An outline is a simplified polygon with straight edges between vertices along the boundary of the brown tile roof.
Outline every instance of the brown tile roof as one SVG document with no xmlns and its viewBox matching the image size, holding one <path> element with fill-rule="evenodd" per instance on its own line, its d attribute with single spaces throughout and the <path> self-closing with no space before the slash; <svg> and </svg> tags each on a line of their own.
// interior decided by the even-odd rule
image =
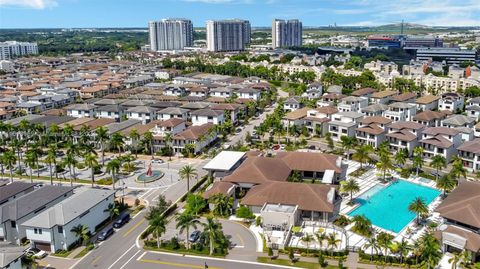
<svg viewBox="0 0 480 269">
<path fill-rule="evenodd" d="M 392 123 L 392 120 L 384 117 L 382 116 L 369 116 L 371 117 L 366 117 L 360 120 L 360 123 L 367 124 L 375 123 L 382 124 L 388 124 Z"/>
<path fill-rule="evenodd" d="M 399 121 L 392 123 L 389 127 L 393 129 L 411 129 L 418 130 L 424 128 L 425 126 L 419 123 L 407 121 Z"/>
<path fill-rule="evenodd" d="M 115 122 L 115 120 L 108 118 L 99 118 L 91 121 L 89 121 L 81 125 L 74 127 L 74 130 L 79 131 L 77 130 L 81 130 L 83 126 L 86 126 L 91 130 L 97 129 L 98 127 L 102 126 Z"/>
<path fill-rule="evenodd" d="M 240 183 L 261 184 L 270 181 L 286 181 L 290 174 L 291 170 L 284 162 L 278 159 L 270 157 L 249 157 L 231 174 L 223 178 L 223 181 L 231 182 L 236 183 Z"/>
<path fill-rule="evenodd" d="M 301 108 L 294 111 L 289 112 L 282 118 L 284 119 L 291 120 L 295 120 L 300 119 L 306 117 L 308 109 L 309 111 L 310 109 L 311 108 L 303 107 L 305 108 Z"/>
<path fill-rule="evenodd" d="M 392 133 L 388 133 L 386 136 L 388 137 L 392 137 L 397 139 L 400 140 L 409 142 L 417 139 L 417 136 L 410 132 L 411 131 L 404 130 L 400 130 L 400 131 Z"/>
<path fill-rule="evenodd" d="M 446 127 L 429 127 L 431 128 L 426 128 L 423 132 L 423 134 L 433 135 L 442 134 L 446 135 L 450 135 L 454 136 L 460 133 L 458 130 L 452 128 Z"/>
<path fill-rule="evenodd" d="M 231 188 L 235 186 L 235 184 L 229 182 L 221 181 L 216 181 L 218 182 L 214 182 L 211 188 L 205 191 L 202 195 L 203 198 L 208 199 L 214 195 L 219 193 L 226 194 Z"/>
<path fill-rule="evenodd" d="M 158 122 L 157 125 L 164 127 L 174 127 L 179 125 L 184 122 L 185 122 L 185 120 L 177 118 L 170 118 L 170 119 L 163 121 Z"/>
<path fill-rule="evenodd" d="M 415 100 L 417 101 L 414 101 L 418 104 L 428 104 L 432 102 L 436 101 L 440 99 L 440 97 L 433 95 L 424 95 L 426 96 L 422 96 Z"/>
<path fill-rule="evenodd" d="M 452 225 L 448 225 L 446 229 L 442 231 L 443 230 L 437 230 L 434 235 L 440 240 L 442 240 L 442 235 L 444 232 L 454 234 L 466 239 L 465 249 L 469 250 L 475 253 L 476 253 L 480 252 L 480 234 L 464 229 Z"/>
<path fill-rule="evenodd" d="M 334 208 L 334 204 L 328 201 L 329 191 L 336 191 L 334 187 L 330 185 L 283 182 L 271 182 L 258 186 L 254 186 L 241 201 L 241 204 L 252 206 L 262 206 L 266 203 L 274 204 L 293 205 L 297 205 L 299 209 L 306 211 L 327 212 L 333 212 Z"/>
<path fill-rule="evenodd" d="M 376 92 L 372 94 L 372 98 L 383 98 L 395 95 L 398 93 L 396 91 L 384 90 L 386 91 Z"/>
<path fill-rule="evenodd" d="M 412 119 L 419 121 L 428 121 L 442 119 L 446 117 L 445 113 L 438 111 L 434 111 L 426 110 L 424 111 L 419 113 Z"/>
<path fill-rule="evenodd" d="M 480 229 L 480 182 L 465 181 L 461 181 L 458 187 L 450 193 L 444 201 L 437 207 L 436 211 L 439 212 L 442 217 L 464 223 Z"/>
<path fill-rule="evenodd" d="M 333 170 L 338 173 L 342 173 L 342 169 L 335 164 L 339 158 L 338 156 L 329 154 L 325 154 L 309 152 L 279 152 L 275 158 L 283 160 L 288 167 L 292 170 L 301 171 L 309 171 L 324 172 L 327 170 Z"/>
<path fill-rule="evenodd" d="M 192 140 L 196 140 L 200 138 L 203 135 L 207 134 L 215 125 L 211 123 L 207 123 L 199 126 L 192 126 L 188 128 L 182 132 L 176 135 L 175 135 L 174 139 Z"/>
<path fill-rule="evenodd" d="M 434 137 L 420 140 L 419 142 L 427 144 L 436 146 L 444 149 L 449 148 L 452 146 L 453 146 L 453 142 L 452 142 L 440 135 Z"/>
<path fill-rule="evenodd" d="M 60 124 L 59 127 L 63 128 L 68 125 L 75 127 L 79 125 L 82 125 L 90 121 L 92 121 L 96 119 L 94 118 L 89 118 L 85 117 L 83 118 L 77 118 L 67 122 Z"/>
<path fill-rule="evenodd" d="M 207 98 L 206 100 L 207 102 L 218 103 L 224 103 L 226 102 L 226 98 L 220 97 L 210 96 L 212 97 Z"/>
<path fill-rule="evenodd" d="M 362 127 L 356 129 L 356 131 L 359 131 L 374 135 L 378 135 L 387 132 L 382 128 L 377 125 L 378 124 L 373 123 L 366 126 Z"/>
<path fill-rule="evenodd" d="M 354 96 L 361 97 L 365 95 L 372 94 L 376 92 L 377 92 L 377 90 L 372 88 L 364 88 L 351 92 L 353 93 L 350 95 Z"/>
<path fill-rule="evenodd" d="M 333 93 L 329 93 L 324 95 L 320 98 L 324 99 L 328 99 L 339 100 L 345 97 L 346 97 L 346 95 Z"/>
<path fill-rule="evenodd" d="M 417 97 L 417 94 L 412 92 L 407 92 L 405 93 L 399 94 L 392 98 L 392 101 L 399 102 L 403 102 Z"/>
<path fill-rule="evenodd" d="M 318 117 L 305 117 L 304 120 L 314 122 L 319 122 L 321 123 L 325 122 L 329 122 L 330 120 L 329 118 L 323 117 L 322 118 Z"/>
<path fill-rule="evenodd" d="M 331 106 L 323 106 L 325 107 L 321 107 L 314 109 L 320 113 L 323 113 L 328 115 L 337 113 L 338 111 L 339 110 L 335 107 Z"/>
<path fill-rule="evenodd" d="M 155 120 L 157 121 L 152 121 L 146 124 L 141 124 L 139 123 L 129 127 L 120 131 L 120 135 L 121 134 L 125 136 L 129 136 L 132 131 L 135 130 L 136 130 L 139 135 L 142 135 L 146 133 L 156 126 L 155 125 L 161 122 L 160 120 Z"/>
<path fill-rule="evenodd" d="M 238 104 L 229 103 L 226 103 L 222 104 L 215 104 L 211 106 L 211 109 L 216 110 L 225 110 L 234 111 L 239 109 L 243 107 L 242 105 Z"/>
<path fill-rule="evenodd" d="M 467 141 L 458 147 L 457 150 L 465 151 L 466 152 L 470 152 L 476 154 L 480 154 L 480 139 L 476 138 L 478 139 L 476 139 L 472 141 Z"/>
</svg>

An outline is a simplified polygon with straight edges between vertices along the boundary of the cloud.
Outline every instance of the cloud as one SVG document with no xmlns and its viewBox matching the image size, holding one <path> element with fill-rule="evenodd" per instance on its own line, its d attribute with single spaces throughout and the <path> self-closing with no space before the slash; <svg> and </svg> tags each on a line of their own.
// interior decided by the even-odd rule
<svg viewBox="0 0 480 269">
<path fill-rule="evenodd" d="M 53 0 L 0 0 L 0 7 L 18 7 L 22 8 L 39 9 L 43 9 L 57 6 L 58 5 L 57 1 Z"/>
</svg>

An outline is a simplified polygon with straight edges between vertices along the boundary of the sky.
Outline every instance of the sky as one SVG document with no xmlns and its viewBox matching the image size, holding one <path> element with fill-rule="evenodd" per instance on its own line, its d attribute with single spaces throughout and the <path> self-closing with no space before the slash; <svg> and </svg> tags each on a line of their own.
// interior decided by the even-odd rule
<svg viewBox="0 0 480 269">
<path fill-rule="evenodd" d="M 204 27 L 206 19 L 219 19 L 238 18 L 250 20 L 252 26 L 270 26 L 273 18 L 286 19 L 300 19 L 304 26 L 324 26 L 336 24 L 343 26 L 369 26 L 398 23 L 403 19 L 406 22 L 434 26 L 480 26 L 480 0 L 299 0 L 0 0 L 0 28 L 74 28 L 97 27 L 146 27 L 148 21 L 166 18 L 179 17 L 191 19 L 195 27 Z"/>
</svg>

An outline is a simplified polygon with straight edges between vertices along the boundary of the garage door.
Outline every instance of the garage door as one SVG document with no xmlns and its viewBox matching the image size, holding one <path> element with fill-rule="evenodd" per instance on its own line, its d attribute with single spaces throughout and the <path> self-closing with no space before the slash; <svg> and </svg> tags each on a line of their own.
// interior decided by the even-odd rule
<svg viewBox="0 0 480 269">
<path fill-rule="evenodd" d="M 51 248 L 50 243 L 36 242 L 35 243 L 35 247 L 41 250 L 47 251 L 50 252 L 51 250 Z"/>
</svg>

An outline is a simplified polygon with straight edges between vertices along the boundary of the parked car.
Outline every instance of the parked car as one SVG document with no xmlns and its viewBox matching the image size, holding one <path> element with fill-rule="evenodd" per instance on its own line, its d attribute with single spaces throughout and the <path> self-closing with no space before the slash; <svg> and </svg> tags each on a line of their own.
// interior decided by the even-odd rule
<svg viewBox="0 0 480 269">
<path fill-rule="evenodd" d="M 313 145 L 311 145 L 307 148 L 310 150 L 316 150 L 316 147 Z"/>
<path fill-rule="evenodd" d="M 125 212 L 121 214 L 113 224 L 114 229 L 115 228 L 119 228 L 123 226 L 125 224 L 130 220 L 130 214 L 127 212 Z"/>
<path fill-rule="evenodd" d="M 197 241 L 199 238 L 201 234 L 201 232 L 197 230 L 196 230 L 192 232 L 188 238 L 188 241 L 193 243 Z"/>
<path fill-rule="evenodd" d="M 37 248 L 32 247 L 28 249 L 26 253 L 28 254 L 26 255 L 32 256 L 37 259 L 41 259 L 47 256 L 48 255 L 47 252 L 44 251 Z"/>
<path fill-rule="evenodd" d="M 236 128 L 235 132 L 238 133 L 240 133 L 242 130 L 242 128 L 238 127 L 240 128 Z"/>
<path fill-rule="evenodd" d="M 157 164 L 161 164 L 165 162 L 161 159 L 158 159 L 154 158 L 154 160 L 153 158 L 151 162 Z"/>
<path fill-rule="evenodd" d="M 280 149 L 280 145 L 276 144 L 272 146 L 272 150 L 279 150 Z"/>
<path fill-rule="evenodd" d="M 109 227 L 109 228 L 104 229 L 99 235 L 97 239 L 100 241 L 103 241 L 107 239 L 114 233 L 113 227 Z"/>
</svg>

